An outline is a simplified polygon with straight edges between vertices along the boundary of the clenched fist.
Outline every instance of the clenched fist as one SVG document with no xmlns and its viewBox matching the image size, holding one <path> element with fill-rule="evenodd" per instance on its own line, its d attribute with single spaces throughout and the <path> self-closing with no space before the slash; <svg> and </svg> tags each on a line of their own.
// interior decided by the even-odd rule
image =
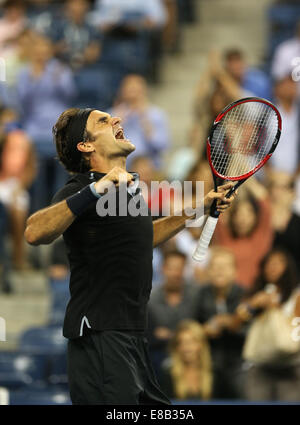
<svg viewBox="0 0 300 425">
<path fill-rule="evenodd" d="M 114 167 L 113 169 L 102 178 L 95 183 L 95 188 L 97 192 L 97 193 L 102 194 L 109 190 L 112 186 L 119 187 L 120 184 L 130 184 L 133 180 L 133 176 L 125 170 L 120 167 Z"/>
</svg>

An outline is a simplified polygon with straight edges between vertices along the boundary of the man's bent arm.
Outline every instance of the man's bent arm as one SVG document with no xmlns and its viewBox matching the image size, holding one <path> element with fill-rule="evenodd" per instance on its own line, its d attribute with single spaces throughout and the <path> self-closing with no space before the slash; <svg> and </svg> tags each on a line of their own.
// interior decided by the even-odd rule
<svg viewBox="0 0 300 425">
<path fill-rule="evenodd" d="M 48 244 L 52 242 L 62 234 L 72 223 L 76 217 L 72 212 L 68 206 L 66 200 L 64 200 L 54 205 L 38 211 L 28 218 L 25 233 L 25 238 L 28 243 L 32 245 Z"/>
<path fill-rule="evenodd" d="M 191 216 L 186 214 L 183 208 L 181 215 L 173 215 L 156 220 L 153 223 L 153 246 L 155 247 L 160 244 L 166 241 L 174 236 L 179 232 L 185 228 L 186 220 L 190 220 L 196 218 L 196 212 Z M 218 187 L 218 193 L 211 191 L 204 197 L 204 214 L 208 213 L 212 202 L 215 198 L 219 200 L 218 211 L 222 212 L 229 207 L 235 196 L 235 194 L 228 199 L 224 197 L 228 191 L 233 185 L 231 182 L 226 184 Z"/>
<path fill-rule="evenodd" d="M 192 216 L 188 216 L 184 214 L 181 216 L 174 216 L 174 215 L 166 217 L 161 218 L 153 222 L 153 246 L 155 247 L 160 244 L 166 241 L 175 235 L 185 227 L 186 220 L 195 218 L 196 214 Z"/>
</svg>

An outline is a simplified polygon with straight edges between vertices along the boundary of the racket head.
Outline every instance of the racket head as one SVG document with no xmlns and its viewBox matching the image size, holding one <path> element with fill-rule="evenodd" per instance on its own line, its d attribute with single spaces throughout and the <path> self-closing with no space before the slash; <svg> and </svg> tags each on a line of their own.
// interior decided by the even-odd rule
<svg viewBox="0 0 300 425">
<path fill-rule="evenodd" d="M 218 181 L 239 181 L 241 183 L 258 171 L 270 158 L 276 147 L 279 141 L 281 133 L 282 121 L 281 116 L 277 108 L 268 100 L 256 97 L 247 97 L 234 102 L 225 107 L 220 114 L 216 117 L 207 140 L 207 156 L 214 178 L 215 187 L 219 184 Z"/>
</svg>

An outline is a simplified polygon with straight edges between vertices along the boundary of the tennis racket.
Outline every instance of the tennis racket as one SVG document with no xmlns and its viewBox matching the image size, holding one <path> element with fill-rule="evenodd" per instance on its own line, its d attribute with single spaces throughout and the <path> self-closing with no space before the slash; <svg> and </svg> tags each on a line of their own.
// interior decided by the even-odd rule
<svg viewBox="0 0 300 425">
<path fill-rule="evenodd" d="M 279 141 L 281 133 L 281 117 L 279 112 L 273 104 L 265 99 L 254 97 L 248 97 L 236 101 L 225 107 L 215 120 L 211 129 L 207 142 L 207 156 L 212 172 L 215 192 L 224 181 L 234 181 L 238 182 L 227 192 L 226 197 L 229 198 L 239 186 L 255 173 L 269 160 Z M 205 256 L 220 214 L 217 210 L 217 201 L 213 200 L 210 210 L 210 214 L 205 224 L 196 249 L 193 255 L 193 260 L 202 261 Z"/>
</svg>

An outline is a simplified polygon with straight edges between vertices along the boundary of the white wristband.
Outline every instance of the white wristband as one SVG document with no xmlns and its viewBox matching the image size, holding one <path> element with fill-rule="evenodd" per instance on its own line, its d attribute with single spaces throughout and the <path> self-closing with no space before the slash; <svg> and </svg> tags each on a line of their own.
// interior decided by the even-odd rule
<svg viewBox="0 0 300 425">
<path fill-rule="evenodd" d="M 98 193 L 97 192 L 95 188 L 95 186 L 96 182 L 94 182 L 89 185 L 91 191 L 95 197 L 100 198 L 101 198 L 102 195 Z"/>
</svg>

